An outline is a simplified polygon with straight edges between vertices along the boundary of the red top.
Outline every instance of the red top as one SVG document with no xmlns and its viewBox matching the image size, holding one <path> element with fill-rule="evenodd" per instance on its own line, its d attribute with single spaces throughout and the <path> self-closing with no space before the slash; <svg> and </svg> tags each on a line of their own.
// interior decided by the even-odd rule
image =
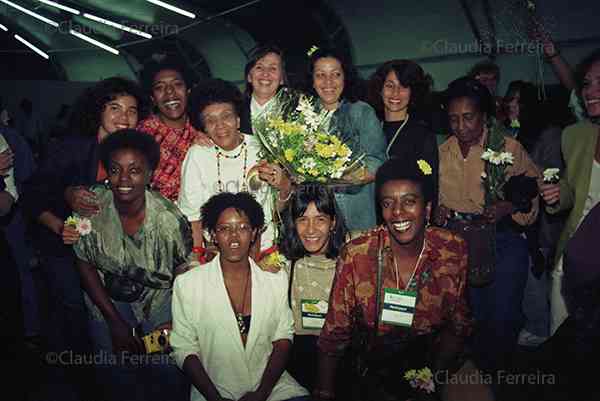
<svg viewBox="0 0 600 401">
<path fill-rule="evenodd" d="M 145 133 L 152 135 L 160 146 L 160 161 L 152 180 L 152 187 L 158 190 L 163 196 L 172 201 L 177 200 L 179 194 L 181 174 L 181 167 L 188 150 L 192 145 L 198 134 L 188 121 L 186 121 L 185 127 L 181 129 L 172 128 L 163 123 L 158 116 L 153 115 L 139 123 L 137 129 Z"/>
<path fill-rule="evenodd" d="M 463 338 L 470 334 L 473 323 L 467 303 L 466 293 L 467 277 L 467 249 L 466 242 L 458 236 L 444 229 L 438 228 L 427 228 L 425 236 L 425 246 L 414 276 L 414 281 L 418 295 L 412 327 L 408 328 L 386 324 L 380 321 L 377 335 L 394 334 L 403 337 L 439 332 L 443 327 L 449 326 L 456 335 Z M 357 307 L 361 308 L 365 320 L 370 328 L 374 328 L 375 306 L 375 293 L 377 278 L 378 233 L 381 233 L 384 245 L 384 260 L 383 279 L 380 298 L 383 305 L 385 288 L 396 288 L 396 283 L 389 234 L 386 228 L 379 227 L 354 240 L 347 244 L 338 260 L 326 321 L 319 338 L 318 345 L 321 350 L 331 355 L 341 355 L 351 341 L 352 331 L 352 311 Z M 407 283 L 400 282 L 400 289 L 404 290 Z"/>
</svg>

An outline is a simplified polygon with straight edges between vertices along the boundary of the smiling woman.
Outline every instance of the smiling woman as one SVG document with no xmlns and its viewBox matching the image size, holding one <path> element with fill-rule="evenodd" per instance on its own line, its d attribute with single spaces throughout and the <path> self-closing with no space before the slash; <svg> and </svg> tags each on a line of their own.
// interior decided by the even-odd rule
<svg viewBox="0 0 600 401">
<path fill-rule="evenodd" d="M 100 158 L 108 173 L 108 187 L 98 186 L 92 188 L 100 206 L 100 212 L 90 218 L 92 232 L 79 238 L 74 247 L 86 303 L 90 315 L 89 326 L 93 346 L 96 351 L 108 353 L 121 363 L 95 366 L 107 399 L 171 399 L 182 400 L 186 398 L 187 390 L 184 376 L 165 358 L 163 362 L 141 367 L 122 355 L 143 354 L 147 351 L 138 335 L 169 327 L 171 320 L 171 297 L 176 268 L 187 261 L 192 245 L 190 228 L 181 212 L 170 202 L 157 193 L 146 189 L 160 158 L 158 144 L 149 136 L 136 130 L 124 130 L 103 140 L 100 151 Z M 161 386 L 154 386 L 157 377 L 161 378 Z"/>
</svg>

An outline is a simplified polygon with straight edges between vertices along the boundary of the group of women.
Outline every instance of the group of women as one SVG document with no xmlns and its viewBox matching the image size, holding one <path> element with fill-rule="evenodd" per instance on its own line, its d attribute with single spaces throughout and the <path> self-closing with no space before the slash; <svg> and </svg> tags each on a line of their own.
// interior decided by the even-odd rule
<svg viewBox="0 0 600 401">
<path fill-rule="evenodd" d="M 560 275 L 562 249 L 598 199 L 598 118 L 600 114 L 600 57 L 596 52 L 581 65 L 582 98 L 590 119 L 562 134 L 566 169 L 559 184 L 541 184 L 540 171 L 526 151 L 494 118 L 494 102 L 486 87 L 467 77 L 452 82 L 446 92 L 446 107 L 452 135 L 439 147 L 419 108 L 432 82 L 417 63 L 405 60 L 388 61 L 377 70 L 370 81 L 370 105 L 357 99 L 355 69 L 333 49 L 319 49 L 310 55 L 311 92 L 322 108 L 330 111 L 339 136 L 358 154 L 365 154 L 366 178 L 357 185 L 333 188 L 314 183 L 295 184 L 280 165 L 261 161 L 259 144 L 252 132 L 253 120 L 272 111 L 278 93 L 286 82 L 284 60 L 280 49 L 270 46 L 257 49 L 246 67 L 247 92 L 245 98 L 232 83 L 211 79 L 190 90 L 184 69 L 166 62 L 147 77 L 155 114 L 140 122 L 147 108 L 137 86 L 120 78 L 108 78 L 86 92 L 78 103 L 81 112 L 74 114 L 74 136 L 55 147 L 26 187 L 22 201 L 29 217 L 37 221 L 44 266 L 56 316 L 54 347 L 83 351 L 90 349 L 81 333 L 89 333 L 93 350 L 133 354 L 145 351 L 139 334 L 168 328 L 178 370 L 166 359 L 141 367 L 129 361 L 99 367 L 107 399 L 188 399 L 201 400 L 281 400 L 330 399 L 347 397 L 339 380 L 355 372 L 342 369 L 341 358 L 348 353 L 368 364 L 370 389 L 395 400 L 414 391 L 398 375 L 387 377 L 395 365 L 407 370 L 429 366 L 435 374 L 504 369 L 523 323 L 520 308 L 529 265 L 527 246 L 520 232 L 535 221 L 540 206 L 537 197 L 518 194 L 490 203 L 481 181 L 486 168 L 481 156 L 491 142 L 513 156 L 505 178 L 528 176 L 539 181 L 543 201 L 553 210 L 572 209 L 557 254 Z M 468 273 L 479 250 L 456 233 L 455 227 L 482 225 L 494 226 L 493 260 L 488 286 L 470 286 Z M 263 271 L 259 262 L 277 246 L 287 261 L 280 270 Z M 450 383 L 439 383 L 437 393 L 445 399 L 467 399 Z M 90 233 L 64 222 L 72 212 L 91 221 Z M 493 396 L 484 385 L 469 388 L 479 401 Z M 249 185 L 253 169 L 263 185 Z M 357 346 L 356 337 L 366 338 L 365 346 Z"/>
</svg>

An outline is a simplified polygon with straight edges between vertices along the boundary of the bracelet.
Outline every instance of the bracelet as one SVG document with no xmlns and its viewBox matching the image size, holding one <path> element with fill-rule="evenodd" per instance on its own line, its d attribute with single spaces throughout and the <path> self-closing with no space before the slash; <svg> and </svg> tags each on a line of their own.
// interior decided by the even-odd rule
<svg viewBox="0 0 600 401">
<path fill-rule="evenodd" d="M 200 255 L 204 255 L 206 252 L 206 248 L 199 246 L 197 246 L 192 248 L 192 252 Z"/>
<path fill-rule="evenodd" d="M 326 400 L 334 400 L 335 398 L 335 394 L 326 390 L 314 389 L 312 395 L 314 398 Z"/>
<path fill-rule="evenodd" d="M 278 201 L 282 202 L 286 202 L 291 198 L 293 190 L 290 188 L 288 195 L 285 199 L 281 199 L 280 195 L 281 193 L 281 191 L 279 192 L 278 197 Z"/>
</svg>

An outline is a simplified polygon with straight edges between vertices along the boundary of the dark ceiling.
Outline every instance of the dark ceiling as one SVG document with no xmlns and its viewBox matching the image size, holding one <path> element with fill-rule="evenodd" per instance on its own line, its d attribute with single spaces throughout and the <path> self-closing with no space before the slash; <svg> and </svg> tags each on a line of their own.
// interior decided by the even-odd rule
<svg viewBox="0 0 600 401">
<path fill-rule="evenodd" d="M 297 81 L 305 67 L 307 49 L 316 43 L 325 44 L 334 42 L 351 52 L 351 48 L 347 33 L 335 13 L 324 1 L 318 0 L 296 1 L 268 0 L 257 1 L 239 0 L 222 0 L 218 1 L 200 0 L 184 0 L 174 3 L 191 10 L 196 10 L 208 20 L 218 13 L 225 22 L 236 25 L 247 32 L 258 43 L 274 43 L 281 47 L 286 54 L 288 72 L 291 80 Z M 54 62 L 45 60 L 31 52 L 5 32 L 0 31 L 0 79 L 64 79 L 64 75 L 61 71 L 61 66 Z M 128 52 L 142 62 L 150 56 L 154 49 L 161 46 L 161 41 L 179 41 L 177 37 L 172 36 L 161 40 L 143 43 L 126 48 Z M 87 1 L 60 1 L 64 5 L 90 7 Z M 123 10 L 115 11 L 114 17 L 121 22 Z M 12 22 L 0 17 L 0 23 L 11 27 Z M 71 16 L 64 12 L 59 15 L 61 20 L 68 20 Z M 103 10 L 103 16 L 110 19 L 112 10 Z M 166 18 L 173 18 L 173 22 L 182 20 L 167 14 Z M 190 62 L 202 64 L 202 60 L 189 60 Z M 126 7 L 127 2 L 119 2 L 120 7 Z M 13 0 L 16 4 L 22 0 Z M 252 49 L 241 49 L 246 52 Z M 148 8 L 154 6 L 148 3 Z"/>
</svg>

